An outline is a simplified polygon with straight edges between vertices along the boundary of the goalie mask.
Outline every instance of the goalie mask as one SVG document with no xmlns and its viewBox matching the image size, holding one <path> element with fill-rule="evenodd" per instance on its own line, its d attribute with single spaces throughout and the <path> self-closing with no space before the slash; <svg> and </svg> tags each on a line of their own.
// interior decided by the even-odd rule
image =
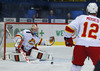
<svg viewBox="0 0 100 71">
<path fill-rule="evenodd" d="M 32 35 L 37 35 L 38 29 L 37 25 L 32 25 L 31 30 Z"/>
</svg>

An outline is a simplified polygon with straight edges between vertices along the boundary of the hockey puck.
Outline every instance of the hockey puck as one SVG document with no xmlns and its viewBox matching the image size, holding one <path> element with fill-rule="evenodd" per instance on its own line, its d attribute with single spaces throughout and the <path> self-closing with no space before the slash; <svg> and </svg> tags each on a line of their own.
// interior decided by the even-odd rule
<svg viewBox="0 0 100 71">
<path fill-rule="evenodd" d="M 53 62 L 50 63 L 53 64 Z"/>
</svg>

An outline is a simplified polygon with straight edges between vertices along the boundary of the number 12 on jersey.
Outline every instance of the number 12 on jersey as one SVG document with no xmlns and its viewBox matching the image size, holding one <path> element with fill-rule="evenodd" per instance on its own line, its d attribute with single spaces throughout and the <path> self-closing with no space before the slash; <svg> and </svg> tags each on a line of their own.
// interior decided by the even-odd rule
<svg viewBox="0 0 100 71">
<path fill-rule="evenodd" d="M 89 26 L 88 22 L 85 22 L 83 25 L 83 32 L 81 36 L 82 37 L 86 37 L 87 36 L 89 38 L 97 39 L 97 35 L 93 35 L 92 33 L 96 33 L 94 34 L 98 33 L 99 29 L 99 25 L 95 23 L 91 23 Z M 90 28 L 87 35 L 87 28 L 90 27 L 91 29 Z M 94 28 L 95 28 L 95 29 L 94 30 Z"/>
</svg>

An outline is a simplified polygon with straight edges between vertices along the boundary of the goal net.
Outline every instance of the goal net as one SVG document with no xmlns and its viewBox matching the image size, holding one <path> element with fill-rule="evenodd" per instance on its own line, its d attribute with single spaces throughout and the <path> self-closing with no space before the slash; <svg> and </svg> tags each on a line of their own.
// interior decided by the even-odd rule
<svg viewBox="0 0 100 71">
<path fill-rule="evenodd" d="M 67 23 L 26 23 L 22 22 L 24 23 L 18 22 L 11 22 L 7 23 L 1 22 L 0 25 L 0 57 L 2 57 L 5 61 L 6 58 L 5 57 L 7 52 L 12 51 L 7 49 L 10 48 L 14 48 L 15 43 L 14 42 L 6 30 L 8 29 L 12 36 L 13 37 L 15 37 L 16 34 L 21 31 L 25 29 L 30 29 L 33 24 L 36 24 L 37 25 L 39 29 L 38 30 L 38 35 L 41 39 L 41 37 L 46 39 L 50 37 L 50 36 L 54 36 L 55 38 L 55 42 L 53 46 L 61 46 L 59 45 L 64 46 L 65 42 L 64 44 L 64 33 L 65 25 L 66 27 Z M 15 51 L 15 49 L 11 50 L 14 51 Z"/>
</svg>

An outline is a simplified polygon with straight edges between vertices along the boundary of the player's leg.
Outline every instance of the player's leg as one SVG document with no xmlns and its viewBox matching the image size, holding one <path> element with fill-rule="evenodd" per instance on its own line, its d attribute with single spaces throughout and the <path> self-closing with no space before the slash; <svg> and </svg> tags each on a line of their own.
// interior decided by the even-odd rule
<svg viewBox="0 0 100 71">
<path fill-rule="evenodd" d="M 6 59 L 9 60 L 18 62 L 22 61 L 26 61 L 24 57 L 23 57 L 21 53 L 9 52 L 7 52 L 6 55 Z"/>
<path fill-rule="evenodd" d="M 97 62 L 100 58 L 100 47 L 89 47 L 88 50 L 88 54 L 92 61 L 94 66 L 95 66 Z"/>
<path fill-rule="evenodd" d="M 36 59 L 45 60 L 50 60 L 50 61 L 54 58 L 48 53 L 43 51 L 37 50 L 39 49 L 35 47 L 31 48 L 28 52 L 25 51 L 23 46 L 20 48 L 25 52 L 26 56 L 27 56 L 32 59 Z M 7 55 L 7 59 L 9 59 L 15 61 L 25 61 L 25 60 L 18 49 L 17 48 L 15 53 L 7 53 L 6 57 Z M 17 52 L 17 53 L 16 54 L 16 52 Z"/>
<path fill-rule="evenodd" d="M 95 66 L 94 71 L 100 71 L 100 60 L 98 60 L 97 64 Z"/>
<path fill-rule="evenodd" d="M 27 61 L 25 59 L 20 52 L 20 50 L 16 48 L 15 47 L 15 52 L 7 52 L 6 55 L 6 59 L 19 62 L 22 61 Z M 29 54 L 29 52 L 27 52 L 24 50 L 24 46 L 22 44 L 21 49 L 24 51 L 25 55 Z"/>
<path fill-rule="evenodd" d="M 75 47 L 73 53 L 73 58 L 72 62 L 73 64 L 70 71 L 81 71 L 81 69 L 84 64 L 84 62 L 87 56 L 87 52 L 85 50 L 86 47 L 84 46 L 75 45 Z"/>
<path fill-rule="evenodd" d="M 89 47 L 88 50 L 88 54 L 92 61 L 94 66 L 95 66 L 95 67 L 94 71 L 100 71 L 100 47 Z"/>
<path fill-rule="evenodd" d="M 38 50 L 38 48 L 36 47 L 32 47 L 30 50 L 26 51 L 25 50 L 23 45 L 22 44 L 21 48 L 26 54 L 26 56 L 30 56 L 32 49 Z M 17 49 L 16 48 L 16 53 L 20 53 L 21 52 Z"/>
<path fill-rule="evenodd" d="M 20 62 L 18 61 L 25 61 L 25 60 L 20 52 L 20 50 L 16 48 L 15 49 L 16 52 L 7 52 L 6 55 L 6 59 L 10 59 L 9 60 Z M 31 50 L 34 48 L 35 50 L 39 50 L 35 47 L 32 48 L 27 52 L 24 50 L 24 46 L 22 44 L 21 48 L 24 52 L 26 55 L 27 56 L 30 56 Z M 29 58 L 30 58 L 31 57 L 29 57 Z"/>
<path fill-rule="evenodd" d="M 30 56 L 35 59 L 36 59 L 45 60 L 43 61 L 48 60 L 52 60 L 53 58 L 49 53 L 39 50 L 32 49 Z"/>
</svg>

